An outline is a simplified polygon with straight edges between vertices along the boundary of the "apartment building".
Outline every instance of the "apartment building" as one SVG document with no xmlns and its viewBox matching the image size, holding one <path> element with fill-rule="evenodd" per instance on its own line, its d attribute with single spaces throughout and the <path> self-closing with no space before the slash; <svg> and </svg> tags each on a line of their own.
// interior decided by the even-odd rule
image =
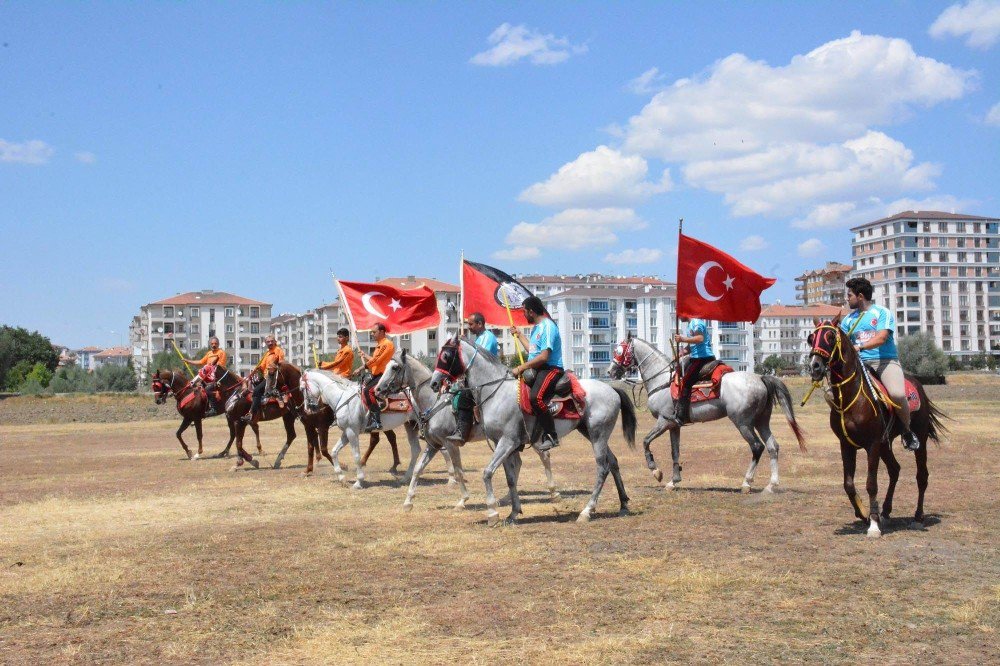
<svg viewBox="0 0 1000 666">
<path fill-rule="evenodd" d="M 153 355 L 164 350 L 173 351 L 172 338 L 185 356 L 193 354 L 196 350 L 207 347 L 210 338 L 216 335 L 229 357 L 229 367 L 241 373 L 251 370 L 260 359 L 263 347 L 263 339 L 270 327 L 272 304 L 225 292 L 203 290 L 180 294 L 143 305 L 130 324 L 129 335 L 135 367 L 141 378 L 146 379 Z"/>
<path fill-rule="evenodd" d="M 516 279 L 530 291 L 543 300 L 548 297 L 570 289 L 593 288 L 603 289 L 610 288 L 632 289 L 655 288 L 666 289 L 674 286 L 673 283 L 667 282 L 656 276 L 615 276 L 596 273 L 572 275 L 545 275 L 533 274 L 515 275 Z"/>
<path fill-rule="evenodd" d="M 80 349 L 70 350 L 70 355 L 74 357 L 76 365 L 86 371 L 92 371 L 96 369 L 94 356 L 104 350 L 104 348 L 93 346 L 89 346 Z"/>
<path fill-rule="evenodd" d="M 983 352 L 1000 354 L 1000 219 L 934 211 L 908 211 L 852 228 L 853 274 L 869 279 L 874 287 L 874 300 L 895 313 L 898 337 L 923 332 L 932 334 L 938 346 L 950 355 L 967 358 Z"/>
<path fill-rule="evenodd" d="M 132 357 L 132 348 L 119 346 L 103 350 L 93 355 L 93 365 L 94 369 L 98 369 L 104 366 L 111 365 L 115 365 L 123 367 L 127 366 L 129 361 Z"/>
<path fill-rule="evenodd" d="M 844 285 L 852 270 L 852 266 L 829 260 L 823 268 L 808 271 L 796 278 L 796 298 L 800 305 L 814 305 L 818 304 L 841 305 L 845 303 L 845 290 Z"/>
<path fill-rule="evenodd" d="M 755 363 L 759 365 L 770 356 L 778 356 L 800 368 L 806 365 L 810 351 L 807 338 L 814 329 L 813 317 L 825 320 L 834 318 L 842 309 L 837 306 L 823 304 L 783 306 L 780 302 L 764 307 L 756 324 L 753 339 Z"/>
</svg>

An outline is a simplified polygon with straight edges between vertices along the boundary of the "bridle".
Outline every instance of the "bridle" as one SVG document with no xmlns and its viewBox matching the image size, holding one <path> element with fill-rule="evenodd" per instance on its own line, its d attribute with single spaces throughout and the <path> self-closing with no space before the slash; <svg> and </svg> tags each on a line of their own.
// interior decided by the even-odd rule
<svg viewBox="0 0 1000 666">
<path fill-rule="evenodd" d="M 456 338 L 454 342 L 450 341 L 443 346 L 438 354 L 435 370 L 446 378 L 449 383 L 454 383 L 464 378 L 479 356 L 479 348 L 475 347 L 476 351 L 467 365 L 463 360 L 461 342 Z M 505 381 L 517 381 L 508 368 L 503 377 L 484 383 L 482 386 L 468 388 L 473 392 L 474 403 L 481 407 L 498 392 Z M 442 358 L 447 350 L 454 350 L 454 355 L 446 366 Z M 482 397 L 485 389 L 493 386 L 497 387 L 485 398 Z M 442 383 L 442 391 L 445 384 Z"/>
<path fill-rule="evenodd" d="M 151 384 L 155 396 L 161 400 L 165 400 L 167 396 L 172 394 L 176 400 L 180 400 L 181 396 L 191 387 L 191 381 L 186 379 L 183 386 L 178 391 L 173 388 L 178 378 L 177 374 L 171 372 L 171 377 L 169 385 L 159 374 L 155 375 Z"/>
<path fill-rule="evenodd" d="M 637 360 L 634 349 L 634 338 L 631 338 L 619 344 L 612 359 L 613 363 L 624 371 L 634 368 L 641 368 L 642 364 L 650 358 L 656 351 L 650 351 L 642 360 Z M 647 388 L 647 400 L 654 394 L 670 385 L 670 381 L 649 389 L 649 383 L 657 377 L 665 373 L 673 371 L 674 362 L 668 362 L 667 366 L 648 377 L 643 377 L 642 382 Z"/>
</svg>

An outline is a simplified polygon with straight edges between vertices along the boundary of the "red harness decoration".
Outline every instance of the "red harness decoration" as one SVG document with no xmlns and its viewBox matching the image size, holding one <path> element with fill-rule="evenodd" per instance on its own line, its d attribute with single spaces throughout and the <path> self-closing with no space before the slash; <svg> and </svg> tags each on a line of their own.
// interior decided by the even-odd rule
<svg viewBox="0 0 1000 666">
<path fill-rule="evenodd" d="M 195 390 L 190 391 L 186 397 L 182 398 L 178 406 L 180 408 L 184 408 L 194 400 L 197 395 L 204 401 L 207 399 L 207 393 L 203 387 L 200 386 Z"/>
<path fill-rule="evenodd" d="M 692 389 L 690 402 L 693 404 L 699 402 L 716 399 L 720 399 L 720 390 L 721 380 L 723 376 L 734 371 L 730 366 L 720 362 L 717 367 L 713 370 L 710 383 L 696 383 Z M 672 400 L 677 401 L 680 395 L 680 391 L 679 378 L 675 376 L 674 380 L 671 384 L 670 388 Z"/>
<path fill-rule="evenodd" d="M 571 386 L 571 395 L 566 397 L 555 397 L 550 400 L 550 404 L 559 403 L 559 410 L 552 416 L 557 419 L 579 420 L 586 406 L 586 393 L 575 374 L 568 371 L 564 373 L 569 379 Z M 533 414 L 530 398 L 530 386 L 524 382 L 520 382 L 519 404 L 522 411 L 529 415 Z"/>
<path fill-rule="evenodd" d="M 919 393 L 916 387 L 909 378 L 904 378 L 905 390 L 905 394 L 909 408 L 911 413 L 918 411 L 921 406 L 921 402 Z M 884 396 L 889 396 L 888 392 L 885 388 L 883 384 L 874 373 L 869 373 L 872 380 Z M 886 405 L 891 413 L 895 408 L 891 405 Z"/>
</svg>

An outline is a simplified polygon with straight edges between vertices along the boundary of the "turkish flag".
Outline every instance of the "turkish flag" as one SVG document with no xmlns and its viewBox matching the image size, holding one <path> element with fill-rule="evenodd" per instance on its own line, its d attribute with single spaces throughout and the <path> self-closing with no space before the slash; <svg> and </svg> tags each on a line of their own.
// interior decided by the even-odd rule
<svg viewBox="0 0 1000 666">
<path fill-rule="evenodd" d="M 504 294 L 515 325 L 522 327 L 528 326 L 523 307 L 523 301 L 533 294 L 508 274 L 491 266 L 463 260 L 462 287 L 463 319 L 476 312 L 483 314 L 487 324 L 494 326 L 509 326 L 510 322 L 504 300 Z"/>
<path fill-rule="evenodd" d="M 370 330 L 378 323 L 384 324 L 389 334 L 402 334 L 438 326 L 440 322 L 440 314 L 434 292 L 426 286 L 411 290 L 398 289 L 387 285 L 374 283 L 347 282 L 338 280 L 338 284 L 342 297 L 343 304 L 356 329 L 361 331 Z"/>
<path fill-rule="evenodd" d="M 760 294 L 775 283 L 776 279 L 763 277 L 727 254 L 712 246 L 681 234 L 678 251 L 677 290 L 677 315 L 730 322 L 745 321 L 753 322 L 758 319 L 761 309 Z"/>
</svg>

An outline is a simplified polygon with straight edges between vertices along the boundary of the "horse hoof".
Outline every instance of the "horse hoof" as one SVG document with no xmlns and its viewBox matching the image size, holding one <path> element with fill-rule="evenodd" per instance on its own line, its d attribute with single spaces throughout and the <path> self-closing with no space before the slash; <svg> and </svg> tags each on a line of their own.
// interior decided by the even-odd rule
<svg viewBox="0 0 1000 666">
<path fill-rule="evenodd" d="M 750 484 L 744 482 L 742 486 L 741 487 L 741 492 L 745 494 L 749 494 L 750 493 L 752 489 L 750 485 Z"/>
<path fill-rule="evenodd" d="M 652 472 L 653 476 L 657 482 L 662 482 L 663 477 L 663 473 L 662 471 L 658 469 L 653 469 Z"/>
<path fill-rule="evenodd" d="M 465 510 L 466 506 L 466 499 L 460 499 L 456 504 L 454 507 L 454 510 L 458 511 L 462 511 Z"/>
<path fill-rule="evenodd" d="M 876 539 L 880 538 L 883 535 L 877 524 L 872 523 L 866 533 L 867 538 Z"/>
<path fill-rule="evenodd" d="M 364 488 L 364 484 L 362 480 L 358 480 L 350 487 L 355 490 L 360 490 Z"/>
<path fill-rule="evenodd" d="M 487 527 L 495 527 L 499 524 L 500 520 L 498 513 L 494 511 L 487 515 Z"/>
<path fill-rule="evenodd" d="M 576 522 L 581 523 L 585 523 L 590 522 L 591 518 L 590 510 L 584 510 L 579 515 Z"/>
<path fill-rule="evenodd" d="M 249 460 L 249 464 L 255 469 L 259 469 L 260 467 L 259 462 L 255 459 Z"/>
<path fill-rule="evenodd" d="M 449 486 L 453 486 L 458 485 L 458 482 L 454 477 L 450 477 L 447 484 Z"/>
<path fill-rule="evenodd" d="M 549 498 L 552 501 L 557 501 L 561 499 L 561 494 L 557 491 L 550 491 Z"/>
<path fill-rule="evenodd" d="M 619 511 L 618 514 L 620 516 L 627 516 L 632 515 L 632 513 L 628 506 L 622 506 Z"/>
<path fill-rule="evenodd" d="M 665 484 L 665 488 L 669 490 L 676 490 L 677 488 L 676 483 L 672 480 Z"/>
<path fill-rule="evenodd" d="M 193 461 L 198 460 L 202 457 L 201 456 L 200 454 L 195 454 L 194 456 L 189 459 Z"/>
<path fill-rule="evenodd" d="M 403 503 L 402 507 L 403 511 L 408 513 L 412 511 L 413 507 L 413 503 L 409 501 L 407 501 Z"/>
<path fill-rule="evenodd" d="M 302 475 L 303 478 L 310 478 L 313 476 L 313 472 L 309 471 L 307 472 L 303 472 Z"/>
</svg>

